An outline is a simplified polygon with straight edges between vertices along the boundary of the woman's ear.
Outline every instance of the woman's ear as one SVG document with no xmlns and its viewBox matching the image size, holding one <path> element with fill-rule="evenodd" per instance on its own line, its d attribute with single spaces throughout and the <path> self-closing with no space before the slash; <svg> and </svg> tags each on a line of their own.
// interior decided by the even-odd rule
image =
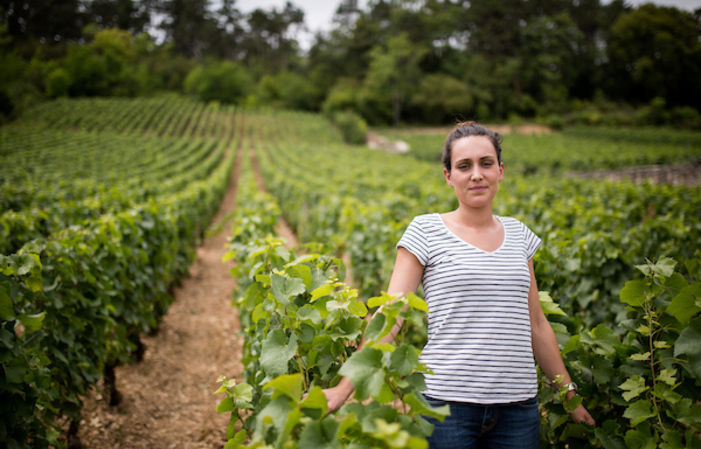
<svg viewBox="0 0 701 449">
<path fill-rule="evenodd" d="M 499 181 L 502 181 L 504 178 L 504 169 L 505 167 L 504 162 L 502 162 L 498 165 L 500 165 L 500 170 Z"/>
<path fill-rule="evenodd" d="M 444 176 L 448 185 L 452 187 L 453 185 L 450 176 L 450 171 L 447 170 L 449 169 L 443 168 Z M 503 170 L 502 171 L 503 173 Z"/>
</svg>

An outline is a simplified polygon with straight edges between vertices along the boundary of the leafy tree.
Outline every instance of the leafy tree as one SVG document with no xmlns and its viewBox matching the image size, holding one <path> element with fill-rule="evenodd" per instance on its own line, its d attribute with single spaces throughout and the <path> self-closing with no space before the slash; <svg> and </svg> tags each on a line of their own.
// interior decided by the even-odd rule
<svg viewBox="0 0 701 449">
<path fill-rule="evenodd" d="M 421 111 L 423 120 L 428 123 L 446 124 L 456 117 L 473 117 L 475 101 L 468 88 L 463 82 L 451 76 L 443 74 L 431 74 L 425 76 L 421 81 L 416 92 L 412 95 L 411 106 Z"/>
<path fill-rule="evenodd" d="M 188 76 L 185 81 L 185 89 L 187 93 L 192 94 L 204 101 L 219 101 L 225 103 L 237 104 L 242 102 L 249 93 L 251 81 L 249 75 L 243 67 L 236 63 L 228 61 L 208 61 L 206 64 L 196 67 Z"/>
<path fill-rule="evenodd" d="M 22 1 L 0 0 L 0 12 L 2 16 L 2 21 L 7 27 L 9 34 L 17 45 L 42 39 L 49 42 L 56 42 L 75 41 L 81 37 L 83 27 L 87 22 L 87 17 L 81 6 L 81 0 L 64 0 L 60 1 L 44 0 L 26 0 Z"/>
<path fill-rule="evenodd" d="M 663 97 L 669 106 L 688 105 L 701 108 L 701 86 L 698 82 L 701 77 L 701 28 L 697 19 L 690 13 L 675 8 L 645 4 L 635 10 L 622 14 L 612 27 L 607 49 L 611 82 L 608 87 L 608 91 L 613 97 L 639 104 L 648 102 L 657 97 Z"/>
<path fill-rule="evenodd" d="M 175 52 L 202 61 L 206 54 L 207 44 L 207 38 L 216 35 L 217 24 L 211 16 L 209 0 L 168 0 L 161 3 L 160 12 L 166 15 L 166 19 L 162 22 L 161 27 L 167 33 L 167 40 L 173 42 Z"/>
<path fill-rule="evenodd" d="M 304 23 L 304 12 L 288 1 L 282 10 L 273 7 L 269 12 L 259 8 L 253 11 L 247 18 L 248 32 L 244 35 L 242 46 L 245 52 L 244 60 L 247 64 L 256 66 L 261 75 L 265 73 L 275 73 L 289 69 L 298 52 L 298 44 L 294 37 L 296 31 L 302 28 Z"/>
<path fill-rule="evenodd" d="M 421 74 L 419 67 L 419 63 L 426 51 L 424 48 L 413 46 L 405 33 L 389 39 L 386 48 L 377 45 L 370 53 L 371 61 L 364 85 L 365 89 L 369 92 L 389 97 L 391 102 L 392 122 L 395 126 L 399 123 L 402 111 L 410 89 L 418 80 Z"/>
<path fill-rule="evenodd" d="M 151 0 L 93 0 L 88 2 L 86 6 L 88 16 L 91 21 L 96 23 L 102 28 L 117 28 L 129 31 L 134 34 L 141 33 L 150 22 L 151 18 L 151 11 L 153 8 Z"/>
</svg>

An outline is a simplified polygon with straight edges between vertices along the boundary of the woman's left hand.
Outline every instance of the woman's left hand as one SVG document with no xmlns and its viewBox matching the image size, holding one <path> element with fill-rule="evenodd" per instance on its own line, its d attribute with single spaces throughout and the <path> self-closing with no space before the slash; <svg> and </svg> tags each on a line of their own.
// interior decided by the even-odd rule
<svg viewBox="0 0 701 449">
<path fill-rule="evenodd" d="M 571 414 L 573 419 L 577 424 L 582 423 L 592 425 L 596 425 L 596 423 L 587 410 L 583 405 L 579 405 Z"/>
</svg>

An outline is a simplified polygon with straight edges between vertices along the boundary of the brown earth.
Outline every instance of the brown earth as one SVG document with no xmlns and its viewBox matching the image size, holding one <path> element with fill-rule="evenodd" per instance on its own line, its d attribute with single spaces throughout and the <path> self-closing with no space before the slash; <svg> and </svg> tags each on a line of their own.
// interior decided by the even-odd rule
<svg viewBox="0 0 701 449">
<path fill-rule="evenodd" d="M 189 275 L 174 292 L 175 301 L 164 318 L 156 335 L 141 337 L 146 346 L 143 362 L 116 368 L 116 385 L 123 398 L 119 405 L 111 407 L 101 393 L 102 385 L 87 395 L 82 413 L 84 420 L 80 423 L 79 437 L 85 449 L 121 448 L 221 448 L 226 441 L 225 434 L 229 418 L 228 413 L 219 415 L 215 408 L 223 395 L 212 394 L 219 386 L 217 380 L 221 374 L 239 380 L 242 372 L 241 359 L 242 338 L 236 309 L 231 304 L 235 281 L 229 274 L 231 265 L 222 263 L 229 229 L 224 225 L 224 230 L 217 235 L 207 238 L 197 250 L 197 259 L 190 268 Z M 237 160 L 231 182 L 215 221 L 219 221 L 234 209 L 240 166 Z"/>
<path fill-rule="evenodd" d="M 226 441 L 225 434 L 230 414 L 217 414 L 216 407 L 223 395 L 214 395 L 220 374 L 241 381 L 241 348 L 243 343 L 236 309 L 230 304 L 236 284 L 230 273 L 231 264 L 221 263 L 229 230 L 225 225 L 220 233 L 207 238 L 197 250 L 197 259 L 190 268 L 189 275 L 174 292 L 175 301 L 164 318 L 156 336 L 141 336 L 146 347 L 143 362 L 116 368 L 117 390 L 122 394 L 122 402 L 116 406 L 110 406 L 106 397 L 102 395 L 103 383 L 86 396 L 78 435 L 84 449 L 121 448 L 169 449 L 174 448 L 221 448 Z M 214 223 L 219 222 L 235 209 L 236 190 L 241 164 L 237 160 L 230 185 Z M 298 244 L 295 234 L 285 221 L 281 220 L 277 229 L 278 234 L 286 240 L 286 247 L 291 248 Z M 266 191 L 255 153 L 251 148 L 250 153 L 259 189 Z"/>
<path fill-rule="evenodd" d="M 701 158 L 700 158 L 687 165 L 642 166 L 610 171 L 578 172 L 572 172 L 568 174 L 570 176 L 582 179 L 604 179 L 616 181 L 628 179 L 634 182 L 649 182 L 655 184 L 663 184 L 696 186 L 701 185 Z"/>
</svg>

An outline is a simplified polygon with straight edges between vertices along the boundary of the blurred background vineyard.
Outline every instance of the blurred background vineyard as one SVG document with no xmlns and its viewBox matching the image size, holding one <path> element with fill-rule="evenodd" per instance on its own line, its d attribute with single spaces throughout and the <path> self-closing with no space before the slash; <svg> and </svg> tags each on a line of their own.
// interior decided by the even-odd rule
<svg viewBox="0 0 701 449">
<path fill-rule="evenodd" d="M 533 120 L 557 129 L 572 124 L 600 124 L 621 126 L 666 125 L 690 129 L 701 128 L 701 69 L 700 12 L 652 4 L 633 6 L 621 0 L 606 2 L 595 0 L 473 0 L 376 0 L 361 4 L 358 0 L 340 0 L 331 26 L 302 45 L 300 39 L 306 27 L 304 10 L 290 1 L 283 7 L 258 8 L 244 14 L 234 0 L 119 0 L 5 1 L 0 6 L 0 122 L 7 122 L 38 103 L 60 97 L 111 96 L 150 96 L 165 92 L 185 93 L 203 100 L 242 105 L 320 111 L 330 115 L 351 110 L 371 125 L 446 124 L 458 117 L 487 122 Z"/>
</svg>

